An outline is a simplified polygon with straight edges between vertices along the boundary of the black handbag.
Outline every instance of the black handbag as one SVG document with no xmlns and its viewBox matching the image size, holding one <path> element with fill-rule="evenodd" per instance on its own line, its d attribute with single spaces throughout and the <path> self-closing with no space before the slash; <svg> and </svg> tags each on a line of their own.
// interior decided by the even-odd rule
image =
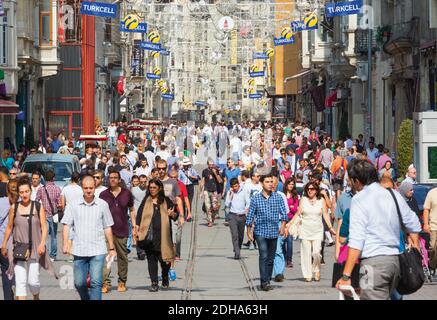
<svg viewBox="0 0 437 320">
<path fill-rule="evenodd" d="M 345 262 L 341 263 L 335 262 L 333 266 L 332 287 L 333 288 L 335 288 L 338 281 L 341 277 L 342 277 L 345 265 Z M 355 265 L 352 272 L 351 277 L 351 284 L 353 288 L 359 288 L 359 265 Z"/>
<path fill-rule="evenodd" d="M 399 283 L 397 287 L 397 291 L 402 295 L 406 295 L 411 294 L 419 290 L 423 285 L 425 281 L 425 275 L 423 271 L 422 264 L 422 255 L 416 248 L 412 247 L 410 248 L 406 248 L 403 253 L 399 255 L 400 269 L 400 279 Z M 401 228 L 405 235 L 408 233 L 402 219 L 399 206 L 396 198 L 392 190 L 388 189 L 395 202 Z"/>
<path fill-rule="evenodd" d="M 139 247 L 141 249 L 145 250 L 153 244 L 153 231 L 152 222 L 151 222 L 147 233 L 145 239 L 137 241 L 137 247 Z"/>
<path fill-rule="evenodd" d="M 14 243 L 13 254 L 13 258 L 17 261 L 26 261 L 30 258 L 32 249 L 32 221 L 34 206 L 34 201 L 31 202 L 31 206 L 30 213 L 28 218 L 29 224 L 28 222 L 29 228 L 29 243 L 25 243 L 17 242 Z M 14 221 L 17 212 L 19 203 L 16 203 L 14 213 Z"/>
</svg>

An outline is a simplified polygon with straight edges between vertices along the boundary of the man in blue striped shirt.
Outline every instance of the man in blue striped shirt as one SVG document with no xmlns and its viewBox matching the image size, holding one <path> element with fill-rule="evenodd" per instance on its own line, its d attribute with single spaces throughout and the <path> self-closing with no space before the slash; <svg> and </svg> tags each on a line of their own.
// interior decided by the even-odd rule
<svg viewBox="0 0 437 320">
<path fill-rule="evenodd" d="M 274 289 L 270 284 L 273 269 L 273 265 L 277 242 L 278 235 L 284 236 L 285 230 L 285 226 L 287 219 L 286 208 L 282 197 L 277 193 L 273 191 L 273 176 L 270 174 L 262 176 L 260 180 L 262 184 L 263 191 L 253 196 L 250 202 L 249 212 L 246 221 L 247 231 L 249 240 L 253 241 L 254 236 L 259 249 L 259 264 L 261 284 L 261 290 L 266 291 Z M 252 222 L 255 221 L 255 226 L 252 235 Z M 279 231 L 277 225 L 282 221 Z"/>
</svg>

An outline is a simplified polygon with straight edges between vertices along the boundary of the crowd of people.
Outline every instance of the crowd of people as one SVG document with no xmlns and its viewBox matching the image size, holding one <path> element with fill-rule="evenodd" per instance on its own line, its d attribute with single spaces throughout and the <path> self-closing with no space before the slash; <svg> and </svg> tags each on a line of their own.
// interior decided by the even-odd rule
<svg viewBox="0 0 437 320">
<path fill-rule="evenodd" d="M 113 289 L 110 279 L 111 264 L 116 261 L 118 274 L 117 292 L 127 291 L 129 256 L 135 246 L 138 260 L 147 260 L 152 292 L 169 288 L 170 282 L 176 279 L 175 262 L 181 259 L 182 230 L 185 223 L 192 221 L 194 214 L 193 200 L 197 189 L 208 229 L 214 227 L 222 212 L 231 234 L 234 259 L 240 259 L 242 246 L 259 251 L 260 289 L 266 291 L 272 290 L 271 281 L 283 282 L 286 268 L 294 268 L 293 242 L 300 239 L 300 261 L 302 276 L 305 282 L 320 281 L 322 268 L 325 263 L 325 246 L 335 246 L 335 260 L 345 265 L 339 284 L 350 284 L 352 272 L 357 263 L 377 268 L 379 275 L 374 288 L 368 288 L 360 292 L 363 299 L 401 299 L 396 292 L 396 284 L 399 280 L 399 264 L 395 260 L 404 247 L 395 204 L 390 202 L 389 188 L 394 189 L 408 233 L 408 245 L 419 247 L 418 233 L 422 231 L 431 234 L 431 266 L 437 266 L 437 188 L 427 195 L 422 218 L 413 195 L 413 186 L 416 182 L 416 169 L 412 166 L 405 172 L 399 172 L 388 148 L 360 134 L 354 141 L 350 135 L 343 140 L 334 141 L 320 124 L 312 129 L 308 124 L 297 122 L 293 124 L 251 122 L 227 125 L 223 122 L 197 126 L 193 123 L 168 123 L 150 126 L 141 131 L 128 131 L 126 123 L 110 123 L 106 130 L 99 126 L 95 133 L 108 136 L 107 142 L 83 145 L 67 139 L 62 132 L 35 148 L 11 148 L 3 150 L 0 165 L 0 221 L 1 265 L 4 299 L 26 299 L 28 286 L 35 299 L 39 298 L 40 289 L 39 272 L 41 266 L 56 277 L 53 263 L 57 258 L 60 244 L 64 254 L 69 255 L 74 266 L 74 284 L 82 300 L 99 299 Z M 38 172 L 21 172 L 25 157 L 38 153 L 77 154 L 82 170 L 72 174 L 71 179 L 63 188 L 57 185 L 54 171 Z M 62 226 L 62 245 L 57 236 L 57 226 Z M 19 255 L 24 249 L 25 257 Z"/>
</svg>

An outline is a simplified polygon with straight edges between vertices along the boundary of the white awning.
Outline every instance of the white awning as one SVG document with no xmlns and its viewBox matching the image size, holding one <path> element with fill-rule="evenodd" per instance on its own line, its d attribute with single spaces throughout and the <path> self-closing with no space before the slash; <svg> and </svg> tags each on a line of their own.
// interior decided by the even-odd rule
<svg viewBox="0 0 437 320">
<path fill-rule="evenodd" d="M 312 72 L 312 70 L 310 69 L 308 70 L 306 70 L 300 73 L 284 79 L 284 83 L 290 80 L 296 79 L 308 74 Z"/>
</svg>

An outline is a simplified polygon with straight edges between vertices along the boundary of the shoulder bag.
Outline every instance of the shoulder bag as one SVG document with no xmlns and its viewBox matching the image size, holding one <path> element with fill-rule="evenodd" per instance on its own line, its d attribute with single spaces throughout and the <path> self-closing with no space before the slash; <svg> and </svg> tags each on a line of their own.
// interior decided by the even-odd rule
<svg viewBox="0 0 437 320">
<path fill-rule="evenodd" d="M 29 231 L 28 229 L 29 235 L 29 243 L 24 243 L 18 242 L 14 242 L 13 255 L 14 260 L 19 261 L 26 261 L 30 258 L 32 249 L 32 221 L 34 206 L 34 201 L 32 201 L 31 204 L 30 215 L 29 213 L 28 221 Z M 18 208 L 19 203 L 17 202 L 15 206 L 14 215 L 14 221 L 16 216 Z"/>
<path fill-rule="evenodd" d="M 289 227 L 288 231 L 289 235 L 293 237 L 294 240 L 297 240 L 299 237 L 301 233 L 302 218 L 301 215 L 298 215 L 292 222 Z"/>
<path fill-rule="evenodd" d="M 400 279 L 399 283 L 397 287 L 397 291 L 402 295 L 406 295 L 411 294 L 419 290 L 423 285 L 425 281 L 425 277 L 422 266 L 422 256 L 418 249 L 414 247 L 410 248 L 406 247 L 403 253 L 399 255 L 400 269 Z M 401 229 L 406 237 L 408 232 L 403 222 L 398 202 L 394 193 L 391 189 L 386 189 L 389 191 L 395 202 L 401 228 Z"/>
</svg>

